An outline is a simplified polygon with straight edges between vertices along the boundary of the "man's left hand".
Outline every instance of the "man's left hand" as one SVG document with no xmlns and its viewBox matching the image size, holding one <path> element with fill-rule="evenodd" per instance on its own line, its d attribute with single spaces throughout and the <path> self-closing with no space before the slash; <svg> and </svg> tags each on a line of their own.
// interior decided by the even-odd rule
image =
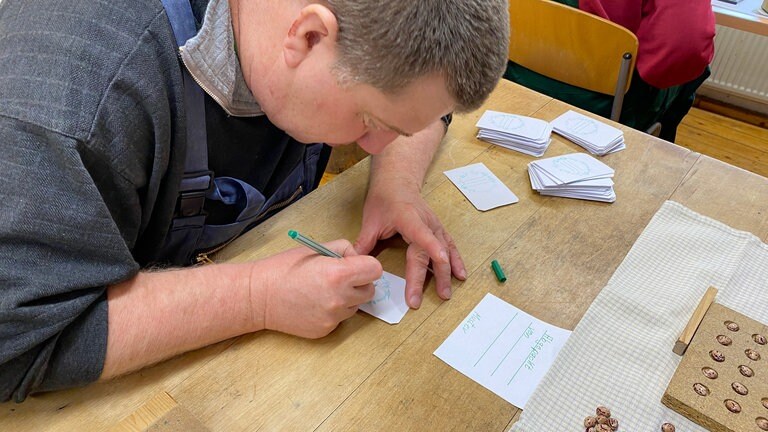
<svg viewBox="0 0 768 432">
<path fill-rule="evenodd" d="M 425 278 L 431 261 L 438 295 L 447 301 L 451 296 L 451 275 L 461 280 L 466 279 L 466 271 L 463 261 L 453 240 L 435 214 L 421 196 L 417 188 L 409 192 L 391 185 L 384 190 L 371 190 L 368 195 L 364 207 L 362 228 L 354 247 L 359 254 L 367 254 L 372 250 L 379 239 L 388 239 L 399 232 L 408 244 L 405 275 L 406 285 L 405 295 L 407 304 L 412 308 L 419 308 L 422 301 Z"/>
</svg>

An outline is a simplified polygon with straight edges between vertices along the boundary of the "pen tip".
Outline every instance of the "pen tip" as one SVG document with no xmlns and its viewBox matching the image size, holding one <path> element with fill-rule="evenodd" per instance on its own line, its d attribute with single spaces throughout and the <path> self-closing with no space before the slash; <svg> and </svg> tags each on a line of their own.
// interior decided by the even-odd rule
<svg viewBox="0 0 768 432">
<path fill-rule="evenodd" d="M 288 234 L 291 238 L 295 239 L 298 235 L 298 232 L 294 230 L 289 230 Z"/>
</svg>

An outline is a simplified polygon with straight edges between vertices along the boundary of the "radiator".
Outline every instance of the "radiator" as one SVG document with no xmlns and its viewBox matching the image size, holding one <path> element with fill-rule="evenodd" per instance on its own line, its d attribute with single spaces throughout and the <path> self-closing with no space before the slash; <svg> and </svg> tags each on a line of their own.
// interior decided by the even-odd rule
<svg viewBox="0 0 768 432">
<path fill-rule="evenodd" d="M 729 96 L 748 100 L 761 105 L 768 104 L 768 37 L 750 33 L 718 25 L 715 43 L 715 55 L 711 64 L 712 74 L 702 87 L 706 92 L 708 96 L 722 92 Z"/>
</svg>

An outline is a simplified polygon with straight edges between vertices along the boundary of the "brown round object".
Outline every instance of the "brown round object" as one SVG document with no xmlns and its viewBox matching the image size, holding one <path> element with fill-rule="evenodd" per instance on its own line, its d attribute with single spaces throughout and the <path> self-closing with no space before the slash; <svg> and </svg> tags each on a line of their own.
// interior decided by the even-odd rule
<svg viewBox="0 0 768 432">
<path fill-rule="evenodd" d="M 724 354 L 720 351 L 716 350 L 711 350 L 709 353 L 711 358 L 716 361 L 718 362 L 722 362 L 726 359 L 725 358 Z"/>
<path fill-rule="evenodd" d="M 732 344 L 732 340 L 730 337 L 723 335 L 718 335 L 716 338 L 717 342 L 721 344 L 721 345 L 728 346 Z"/>
<path fill-rule="evenodd" d="M 619 427 L 619 421 L 615 418 L 609 418 L 609 420 L 608 424 L 610 427 L 612 431 L 617 431 Z"/>
<path fill-rule="evenodd" d="M 746 377 L 750 377 L 754 376 L 754 371 L 749 367 L 745 365 L 740 365 L 738 368 L 740 373 L 744 376 Z"/>
<path fill-rule="evenodd" d="M 737 393 L 741 395 L 747 395 L 748 393 L 748 389 L 742 384 L 738 382 L 733 382 L 732 385 L 732 389 Z"/>
<path fill-rule="evenodd" d="M 598 416 L 597 419 L 597 423 L 600 424 L 609 424 L 609 417 L 602 416 Z"/>
<path fill-rule="evenodd" d="M 598 406 L 596 409 L 596 414 L 597 416 L 610 417 L 611 415 L 610 409 L 604 406 Z"/>
<path fill-rule="evenodd" d="M 597 418 L 594 416 L 589 416 L 585 418 L 584 422 L 584 426 L 585 428 L 589 428 L 595 426 L 597 423 Z"/>
<path fill-rule="evenodd" d="M 701 396 L 708 396 L 710 392 L 708 388 L 704 385 L 700 383 L 695 383 L 693 386 L 694 391 Z"/>
<path fill-rule="evenodd" d="M 664 432 L 675 432 L 675 426 L 672 424 L 667 422 L 661 425 L 661 431 Z"/>
<path fill-rule="evenodd" d="M 739 331 L 740 328 L 738 324 L 732 321 L 725 321 L 724 323 L 727 329 L 734 332 Z"/>
<path fill-rule="evenodd" d="M 725 406 L 730 412 L 735 413 L 740 413 L 742 409 L 739 403 L 735 401 L 730 399 L 726 399 L 724 402 Z"/>
<path fill-rule="evenodd" d="M 765 336 L 764 336 L 760 334 L 753 334 L 752 336 L 754 341 L 759 344 L 762 345 L 766 345 L 768 342 Z"/>
<path fill-rule="evenodd" d="M 702 372 L 704 376 L 710 379 L 715 379 L 719 376 L 718 375 L 717 371 L 709 367 L 702 367 Z"/>
<path fill-rule="evenodd" d="M 586 432 L 595 432 L 595 427 L 593 426 L 588 428 L 587 428 Z"/>
<path fill-rule="evenodd" d="M 747 357 L 754 361 L 760 360 L 761 356 L 758 352 L 750 348 L 745 349 L 745 353 Z"/>
<path fill-rule="evenodd" d="M 767 409 L 768 409 L 768 398 L 762 398 L 761 401 L 762 405 Z"/>
<path fill-rule="evenodd" d="M 597 424 L 599 425 L 595 426 L 595 432 L 612 432 L 612 430 L 610 426 L 606 424 Z"/>
<path fill-rule="evenodd" d="M 755 421 L 757 426 L 762 430 L 767 431 L 768 431 L 768 419 L 767 419 L 763 417 L 757 417 Z"/>
</svg>

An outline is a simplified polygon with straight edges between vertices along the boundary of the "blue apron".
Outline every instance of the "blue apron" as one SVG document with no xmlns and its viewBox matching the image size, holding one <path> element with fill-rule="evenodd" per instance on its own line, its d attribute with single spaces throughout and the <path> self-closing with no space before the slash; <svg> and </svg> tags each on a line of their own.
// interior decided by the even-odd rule
<svg viewBox="0 0 768 432">
<path fill-rule="evenodd" d="M 208 150 L 204 92 L 189 73 L 184 65 L 180 63 L 183 79 L 186 120 L 186 143 L 185 168 L 179 191 L 177 206 L 168 234 L 157 255 L 164 262 L 181 266 L 210 261 L 207 255 L 220 249 L 246 230 L 256 225 L 298 199 L 316 187 L 319 173 L 327 162 L 330 149 L 322 144 L 306 145 L 304 156 L 269 198 L 245 181 L 230 177 L 216 177 L 208 167 Z M 181 47 L 197 33 L 194 17 L 189 0 L 161 0 L 173 30 L 177 46 Z M 213 200 L 236 209 L 237 216 L 233 222 L 220 225 L 206 224 L 206 214 L 204 207 L 206 200 Z"/>
</svg>

